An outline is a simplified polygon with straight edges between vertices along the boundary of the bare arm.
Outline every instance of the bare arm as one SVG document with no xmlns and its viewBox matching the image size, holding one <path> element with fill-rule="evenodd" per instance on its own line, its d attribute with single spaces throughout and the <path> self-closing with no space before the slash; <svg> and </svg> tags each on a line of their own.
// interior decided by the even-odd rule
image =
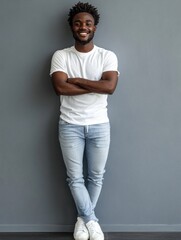
<svg viewBox="0 0 181 240">
<path fill-rule="evenodd" d="M 57 95 L 68 95 L 66 96 L 78 95 L 88 93 L 90 93 L 90 91 L 75 84 L 73 82 L 71 83 L 68 82 L 68 77 L 66 73 L 60 71 L 58 72 L 54 72 L 52 75 L 52 83 L 55 91 Z"/>
<path fill-rule="evenodd" d="M 85 89 L 85 90 L 89 90 L 87 91 L 92 92 L 106 94 L 112 94 L 114 91 L 116 87 L 118 79 L 118 72 L 116 71 L 108 71 L 103 73 L 101 79 L 98 81 L 94 81 L 86 79 L 80 78 L 70 78 L 66 81 L 69 83 L 71 83 L 75 84 L 75 85 Z"/>
</svg>

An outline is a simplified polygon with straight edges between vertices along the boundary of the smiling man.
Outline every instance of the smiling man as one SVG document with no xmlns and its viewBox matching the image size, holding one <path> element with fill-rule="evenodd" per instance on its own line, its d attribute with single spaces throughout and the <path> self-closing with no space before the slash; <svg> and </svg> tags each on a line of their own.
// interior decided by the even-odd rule
<svg viewBox="0 0 181 240">
<path fill-rule="evenodd" d="M 74 234 L 75 240 L 103 240 L 104 236 L 95 213 L 95 208 L 101 191 L 110 142 L 110 125 L 107 110 L 107 99 L 108 95 L 113 93 L 116 87 L 118 79 L 118 64 L 116 55 L 111 51 L 99 47 L 93 44 L 93 40 L 97 25 L 99 21 L 99 14 L 97 8 L 88 3 L 77 2 L 69 11 L 68 20 L 75 42 L 74 46 L 61 50 L 56 51 L 52 58 L 50 74 L 52 78 L 52 81 L 56 94 L 60 96 L 59 140 L 67 172 L 67 179 L 77 210 L 77 221 L 75 225 Z M 84 157 L 87 162 L 87 175 L 84 177 L 83 168 L 83 161 Z"/>
</svg>

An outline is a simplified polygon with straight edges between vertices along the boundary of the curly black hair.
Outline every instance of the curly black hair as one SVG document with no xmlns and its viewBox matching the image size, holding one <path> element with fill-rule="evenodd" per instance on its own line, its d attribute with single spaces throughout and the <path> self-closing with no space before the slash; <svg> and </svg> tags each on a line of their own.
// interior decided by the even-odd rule
<svg viewBox="0 0 181 240">
<path fill-rule="evenodd" d="M 94 19 L 95 25 L 96 26 L 99 22 L 100 15 L 99 14 L 97 8 L 88 3 L 85 3 L 79 2 L 73 6 L 70 10 L 68 16 L 68 22 L 70 26 L 72 26 L 72 22 L 75 15 L 81 12 L 86 12 L 92 15 Z"/>
</svg>

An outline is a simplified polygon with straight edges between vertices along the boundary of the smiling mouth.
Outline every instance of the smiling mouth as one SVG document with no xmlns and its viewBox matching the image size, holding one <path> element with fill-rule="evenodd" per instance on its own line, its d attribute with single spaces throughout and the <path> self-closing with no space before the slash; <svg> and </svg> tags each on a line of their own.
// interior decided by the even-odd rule
<svg viewBox="0 0 181 240">
<path fill-rule="evenodd" d="M 82 37 L 85 37 L 89 34 L 85 32 L 81 32 L 78 34 Z"/>
<path fill-rule="evenodd" d="M 74 31 L 74 29 L 72 29 L 73 36 L 77 44 L 85 45 L 91 42 L 94 37 L 94 32 L 92 29 L 92 31 L 89 29 L 78 29 Z"/>
</svg>

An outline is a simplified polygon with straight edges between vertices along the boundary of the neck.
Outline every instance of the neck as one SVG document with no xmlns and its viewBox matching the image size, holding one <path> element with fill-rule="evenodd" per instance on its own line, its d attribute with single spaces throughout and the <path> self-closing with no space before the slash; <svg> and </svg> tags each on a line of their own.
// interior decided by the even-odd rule
<svg viewBox="0 0 181 240">
<path fill-rule="evenodd" d="M 75 42 L 75 49 L 80 52 L 87 52 L 91 51 L 94 47 L 94 46 L 93 42 L 91 42 L 87 44 L 84 45 L 78 42 Z"/>
</svg>

